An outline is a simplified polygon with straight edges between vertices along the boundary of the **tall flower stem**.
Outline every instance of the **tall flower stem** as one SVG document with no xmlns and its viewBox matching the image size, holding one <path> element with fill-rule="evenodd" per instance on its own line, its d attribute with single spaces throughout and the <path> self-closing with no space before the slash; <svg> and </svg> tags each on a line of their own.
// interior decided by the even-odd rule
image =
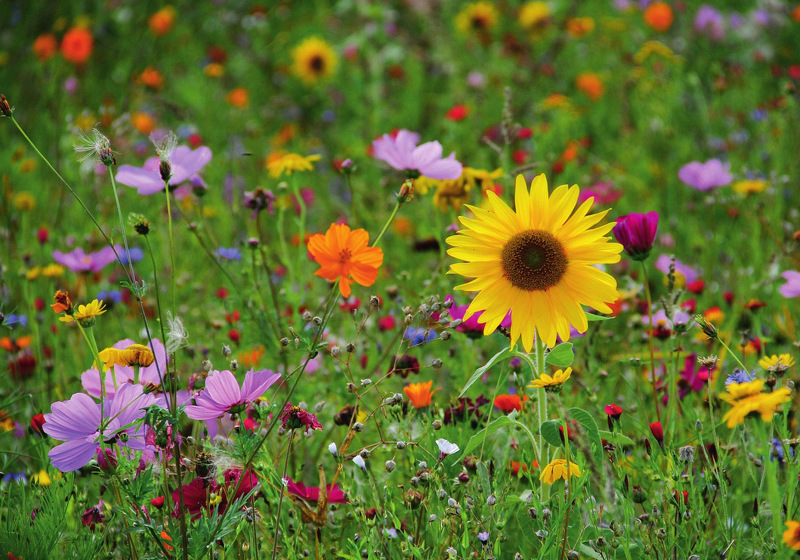
<svg viewBox="0 0 800 560">
<path fill-rule="evenodd" d="M 402 205 L 402 203 L 398 201 L 395 206 L 392 212 L 384 225 L 382 229 L 372 244 L 373 247 L 377 247 L 380 241 L 387 230 L 393 221 Z"/>
<path fill-rule="evenodd" d="M 169 244 L 170 260 L 171 272 L 170 276 L 171 284 L 170 288 L 171 294 L 171 309 L 174 314 L 176 311 L 175 276 L 176 273 L 173 228 L 171 205 L 171 195 L 169 187 L 169 182 L 165 180 L 165 190 L 167 210 Z"/>
<path fill-rule="evenodd" d="M 643 273 L 648 312 L 649 328 L 648 338 L 651 368 L 651 378 L 654 404 L 656 413 L 657 420 L 661 423 L 660 410 L 658 399 L 656 381 L 654 349 L 653 338 L 653 318 L 651 294 L 649 285 L 649 281 L 646 267 L 644 261 L 640 261 L 641 266 Z"/>
<path fill-rule="evenodd" d="M 117 188 L 114 176 L 110 166 L 107 167 L 111 183 L 119 219 L 120 222 L 121 234 L 123 241 L 123 246 L 125 250 L 129 269 L 129 276 L 132 283 L 136 283 L 136 278 L 130 253 L 125 229 L 125 225 L 119 200 Z"/>
<path fill-rule="evenodd" d="M 280 515 L 285 492 L 284 483 L 286 479 L 286 473 L 288 469 L 288 464 L 291 453 L 291 449 L 294 436 L 294 430 L 292 430 L 289 437 L 284 464 L 283 472 L 281 476 L 281 484 L 280 493 L 276 516 L 276 523 L 272 555 L 273 560 L 277 557 L 279 532 L 280 532 Z"/>
<path fill-rule="evenodd" d="M 545 372 L 545 354 L 546 346 L 538 332 L 535 336 L 535 347 L 536 370 L 535 374 L 538 376 Z M 537 400 L 538 414 L 540 426 L 548 419 L 547 395 L 544 388 L 538 389 Z M 549 463 L 549 450 L 546 446 L 540 431 L 539 446 L 539 453 L 540 469 Z M 549 494 L 550 486 L 541 481 L 540 487 L 541 491 L 541 499 L 542 503 L 546 502 L 549 498 Z"/>
</svg>

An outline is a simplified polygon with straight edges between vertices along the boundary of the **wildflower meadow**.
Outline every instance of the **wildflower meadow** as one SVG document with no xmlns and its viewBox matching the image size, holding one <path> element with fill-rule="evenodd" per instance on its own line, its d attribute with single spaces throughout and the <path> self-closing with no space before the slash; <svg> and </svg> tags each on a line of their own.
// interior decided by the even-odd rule
<svg viewBox="0 0 800 560">
<path fill-rule="evenodd" d="M 401 559 L 626 560 L 789 559 L 800 552 L 800 355 L 800 2 L 793 0 L 494 0 L 144 1 L 54 2 L 6 0 L 0 43 L 0 551 L 4 559 Z"/>
</svg>

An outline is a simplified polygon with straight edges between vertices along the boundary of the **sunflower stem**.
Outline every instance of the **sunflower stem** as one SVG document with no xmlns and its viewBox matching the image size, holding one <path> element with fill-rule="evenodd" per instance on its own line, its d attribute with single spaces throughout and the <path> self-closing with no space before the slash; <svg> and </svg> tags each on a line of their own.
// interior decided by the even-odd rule
<svg viewBox="0 0 800 560">
<path fill-rule="evenodd" d="M 651 368 L 651 378 L 655 410 L 658 422 L 661 422 L 660 409 L 658 402 L 658 398 L 656 382 L 655 363 L 653 337 L 653 319 L 651 295 L 646 267 L 643 260 L 640 263 L 643 273 L 648 312 L 649 328 L 649 334 L 648 338 Z"/>
<path fill-rule="evenodd" d="M 540 469 L 549 463 L 549 448 L 545 446 L 545 443 L 541 433 L 541 425 L 548 419 L 547 396 L 544 388 L 539 388 L 537 396 L 538 413 L 540 426 L 539 452 Z M 545 354 L 546 346 L 538 332 L 535 335 L 535 358 L 536 375 L 539 376 L 545 371 Z M 540 482 L 541 502 L 544 504 L 549 498 L 550 487 L 542 481 Z"/>
</svg>

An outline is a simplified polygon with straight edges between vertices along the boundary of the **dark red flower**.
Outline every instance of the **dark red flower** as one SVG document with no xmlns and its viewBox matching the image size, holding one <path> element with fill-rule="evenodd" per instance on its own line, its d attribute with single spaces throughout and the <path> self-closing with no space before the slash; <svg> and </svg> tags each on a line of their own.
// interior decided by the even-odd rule
<svg viewBox="0 0 800 560">
<path fill-rule="evenodd" d="M 156 508 L 160 509 L 164 504 L 165 500 L 165 496 L 161 496 L 151 499 L 151 505 Z"/>
<path fill-rule="evenodd" d="M 293 406 L 289 401 L 279 417 L 282 421 L 282 429 L 287 430 L 293 430 L 299 428 L 304 428 L 305 432 L 308 433 L 316 429 L 321 430 L 322 426 L 317 419 L 315 415 L 304 410 L 298 406 Z"/>
<path fill-rule="evenodd" d="M 89 527 L 91 531 L 94 531 L 95 525 L 104 522 L 104 517 L 102 511 L 102 501 L 95 506 L 84 511 L 81 516 L 82 524 Z"/>
<path fill-rule="evenodd" d="M 657 231 L 659 214 L 651 211 L 644 214 L 640 213 L 632 213 L 618 218 L 612 232 L 617 241 L 622 244 L 625 251 L 633 260 L 642 261 L 648 257 L 653 245 Z"/>
<path fill-rule="evenodd" d="M 301 482 L 295 482 L 287 477 L 287 491 L 291 494 L 310 502 L 318 502 L 320 495 L 320 487 L 307 487 Z M 338 484 L 330 484 L 326 486 L 327 492 L 327 503 L 348 503 L 348 500 Z"/>
<path fill-rule="evenodd" d="M 653 436 L 661 447 L 663 447 L 663 439 L 664 437 L 662 425 L 660 421 L 649 424 L 650 429 Z"/>
<path fill-rule="evenodd" d="M 607 415 L 609 430 L 613 430 L 614 424 L 618 422 L 624 410 L 616 404 L 612 403 L 605 406 L 605 412 Z"/>
<path fill-rule="evenodd" d="M 378 321 L 378 325 L 379 331 L 384 332 L 394 330 L 396 326 L 396 320 L 394 316 L 387 316 L 381 317 Z"/>
<path fill-rule="evenodd" d="M 44 435 L 43 429 L 42 429 L 46 421 L 45 421 L 43 413 L 38 413 L 32 417 L 31 422 L 30 420 L 30 425 L 34 432 L 40 435 Z"/>
<path fill-rule="evenodd" d="M 705 282 L 703 279 L 699 279 L 687 284 L 686 288 L 690 292 L 698 295 L 702 294 L 705 288 Z"/>
</svg>

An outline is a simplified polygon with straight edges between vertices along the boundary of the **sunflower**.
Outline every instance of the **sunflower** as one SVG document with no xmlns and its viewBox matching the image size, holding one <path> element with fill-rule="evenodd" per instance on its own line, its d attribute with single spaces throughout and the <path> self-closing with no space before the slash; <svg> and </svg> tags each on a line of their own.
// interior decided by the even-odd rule
<svg viewBox="0 0 800 560">
<path fill-rule="evenodd" d="M 383 261 L 383 251 L 378 247 L 368 247 L 369 235 L 364 229 L 350 230 L 349 225 L 333 223 L 325 234 L 315 234 L 308 240 L 308 250 L 320 267 L 314 274 L 332 282 L 338 279 L 340 292 L 344 298 L 350 297 L 351 291 L 350 283 L 354 282 L 363 286 L 372 286 L 377 278 L 377 272 Z"/>
<path fill-rule="evenodd" d="M 492 3 L 484 1 L 479 1 L 468 5 L 456 16 L 456 27 L 461 31 L 466 33 L 470 31 L 481 32 L 485 32 L 497 25 L 498 15 L 498 11 Z"/>
<path fill-rule="evenodd" d="M 593 227 L 604 218 L 608 210 L 587 216 L 594 198 L 588 199 L 573 212 L 579 193 L 579 187 L 558 186 L 549 197 L 547 181 L 543 174 L 534 179 L 530 192 L 522 175 L 516 178 L 515 213 L 492 191 L 487 192 L 489 210 L 468 206 L 475 218 L 459 217 L 464 229 L 446 240 L 451 247 L 447 254 L 467 262 L 451 264 L 451 272 L 475 279 L 455 289 L 479 292 L 467 309 L 464 320 L 483 310 L 484 334 L 488 335 L 498 327 L 510 309 L 512 315 L 511 346 L 521 338 L 526 351 L 531 352 L 536 331 L 548 346 L 554 346 L 558 335 L 564 342 L 570 338 L 570 325 L 582 334 L 589 327 L 582 305 L 587 305 L 603 313 L 613 312 L 608 304 L 617 300 L 619 296 L 615 279 L 592 265 L 618 262 L 623 247 L 606 236 L 616 223 Z"/>
<path fill-rule="evenodd" d="M 543 388 L 547 391 L 552 392 L 560 392 L 563 384 L 571 377 L 572 367 L 567 367 L 566 370 L 559 369 L 551 376 L 547 374 L 541 374 L 538 379 L 533 380 L 528 386 L 532 388 Z"/>
<path fill-rule="evenodd" d="M 337 63 L 337 57 L 330 45 L 322 39 L 315 37 L 311 37 L 306 39 L 293 49 L 292 54 L 294 62 L 292 69 L 293 73 L 308 84 L 314 84 L 329 77 L 334 73 Z"/>
<path fill-rule="evenodd" d="M 320 155 L 300 156 L 302 155 L 291 153 L 279 153 L 275 155 L 268 157 L 266 165 L 269 171 L 270 177 L 277 178 L 285 174 L 290 176 L 293 171 L 313 171 L 313 162 L 318 161 L 321 157 Z"/>
<path fill-rule="evenodd" d="M 545 466 L 540 476 L 540 480 L 547 484 L 553 484 L 557 480 L 562 479 L 567 480 L 573 476 L 579 477 L 581 474 L 579 466 L 575 463 L 569 462 L 564 459 L 555 459 Z"/>
</svg>

